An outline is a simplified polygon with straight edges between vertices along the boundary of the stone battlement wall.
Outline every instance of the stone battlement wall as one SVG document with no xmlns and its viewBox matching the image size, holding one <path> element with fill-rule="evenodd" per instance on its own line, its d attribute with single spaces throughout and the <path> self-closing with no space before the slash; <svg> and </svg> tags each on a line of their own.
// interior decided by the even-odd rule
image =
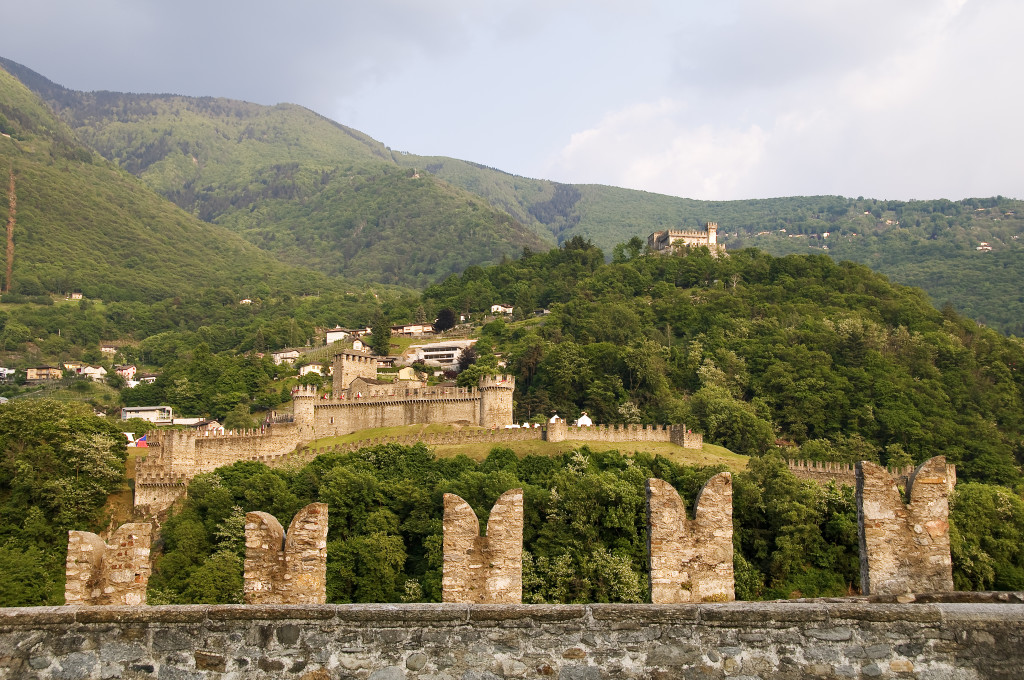
<svg viewBox="0 0 1024 680">
<path fill-rule="evenodd" d="M 838 484 L 856 487 L 856 473 L 855 464 L 827 461 L 815 461 L 787 459 L 789 470 L 799 478 L 817 482 L 824 485 L 833 480 Z M 915 469 L 914 465 L 901 468 L 892 468 L 887 471 L 896 479 L 898 485 L 905 488 Z M 946 472 L 951 490 L 956 486 L 956 466 L 952 464 L 946 464 Z"/>
<path fill-rule="evenodd" d="M 238 678 L 314 680 L 343 677 L 384 679 L 421 676 L 438 678 L 543 677 L 574 679 L 699 677 L 714 680 L 727 678 L 888 677 L 1005 680 L 1019 677 L 1024 663 L 1024 604 L 880 604 L 857 600 L 830 601 L 661 605 L 478 605 L 456 604 L 281 605 L 209 605 L 126 607 L 49 607 L 0 609 L 0 678 L 73 677 L 88 680 L 110 677 Z"/>
</svg>

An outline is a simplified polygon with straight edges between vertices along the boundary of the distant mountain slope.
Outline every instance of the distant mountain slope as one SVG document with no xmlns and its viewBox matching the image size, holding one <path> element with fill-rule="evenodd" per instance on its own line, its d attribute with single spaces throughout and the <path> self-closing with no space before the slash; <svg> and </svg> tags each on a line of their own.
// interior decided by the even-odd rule
<svg viewBox="0 0 1024 680">
<path fill-rule="evenodd" d="M 266 107 L 227 100 L 69 91 L 22 67 L 0 59 L 62 114 L 80 137 L 195 215 L 229 227 L 261 247 L 329 273 L 353 274 L 384 281 L 422 284 L 444 273 L 518 254 L 525 247 L 535 250 L 582 235 L 610 255 L 615 244 L 665 228 L 694 227 L 716 220 L 721 237 L 731 249 L 751 244 L 776 255 L 814 250 L 867 264 L 901 283 L 923 287 L 937 306 L 949 302 L 958 310 L 1003 331 L 1024 334 L 1024 249 L 1018 238 L 1024 231 L 1024 202 L 1000 198 L 898 202 L 826 196 L 724 201 L 701 201 L 599 185 L 574 185 L 521 177 L 467 161 L 395 152 L 365 135 L 294 105 Z M 977 251 L 982 242 L 991 243 L 992 251 Z M 825 243 L 825 232 L 841 237 Z M 404 181 L 419 173 L 418 184 Z"/>
<path fill-rule="evenodd" d="M 429 175 L 399 168 L 384 145 L 299 106 L 284 104 L 271 107 L 224 99 L 98 92 L 86 93 L 67 90 L 23 68 L 17 69 L 73 128 L 81 140 L 199 218 L 227 227 L 292 264 L 314 267 L 322 271 L 390 283 L 424 285 L 449 273 L 519 255 L 524 248 L 545 249 L 552 243 L 472 193 Z"/>
<path fill-rule="evenodd" d="M 900 283 L 923 288 L 938 307 L 948 302 L 959 311 L 1004 332 L 1024 335 L 1024 201 L 1000 197 L 960 200 L 891 201 L 833 196 L 795 197 L 733 201 L 700 201 L 600 185 L 568 185 L 519 177 L 463 161 L 442 158 L 392 154 L 397 163 L 420 167 L 481 195 L 540 232 L 549 231 L 561 243 L 575 236 L 584 236 L 609 254 L 614 246 L 636 235 L 644 239 L 653 231 L 669 228 L 696 228 L 711 220 L 719 224 L 719 237 L 732 249 L 754 245 L 774 255 L 809 252 L 827 253 L 837 260 L 847 259 L 866 264 Z"/>
<path fill-rule="evenodd" d="M 18 80 L 0 68 L 0 187 L 0 214 L 6 224 L 9 212 L 8 191 L 10 172 L 14 173 L 16 202 L 12 291 L 30 294 L 78 290 L 91 297 L 110 299 L 155 299 L 181 294 L 202 286 L 224 286 L 239 292 L 262 281 L 298 290 L 323 284 L 323 277 L 310 271 L 287 267 L 225 229 L 197 220 L 153 192 L 137 179 L 109 163 L 80 144 L 69 127 L 54 116 L 47 106 Z"/>
</svg>

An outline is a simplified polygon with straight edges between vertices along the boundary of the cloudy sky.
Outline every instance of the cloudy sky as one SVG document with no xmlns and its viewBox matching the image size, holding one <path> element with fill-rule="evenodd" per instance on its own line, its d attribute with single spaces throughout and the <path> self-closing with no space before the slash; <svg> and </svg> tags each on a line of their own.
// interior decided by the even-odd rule
<svg viewBox="0 0 1024 680">
<path fill-rule="evenodd" d="M 69 88 L 223 96 L 268 104 L 292 101 L 365 132 L 397 150 L 467 159 L 517 174 L 576 183 L 601 183 L 699 199 L 730 199 L 819 194 L 901 199 L 1005 195 L 1024 199 L 1024 90 L 1020 87 L 1024 56 L 1022 0 L 577 0 L 295 0 L 286 4 L 253 0 L 34 0 L 4 3 L 0 53 Z"/>
</svg>

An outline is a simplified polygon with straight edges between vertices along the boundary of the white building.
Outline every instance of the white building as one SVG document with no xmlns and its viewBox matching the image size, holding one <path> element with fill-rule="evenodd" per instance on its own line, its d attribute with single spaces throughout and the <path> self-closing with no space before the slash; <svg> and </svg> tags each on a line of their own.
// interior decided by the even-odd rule
<svg viewBox="0 0 1024 680">
<path fill-rule="evenodd" d="M 326 331 L 326 344 L 330 345 L 331 343 L 347 339 L 353 335 L 354 331 L 337 326 L 334 328 Z"/>
<path fill-rule="evenodd" d="M 172 406 L 148 406 L 146 407 L 126 407 L 122 409 L 121 414 L 122 421 L 133 418 L 139 418 L 157 424 L 164 424 L 169 425 L 174 422 Z"/>
<path fill-rule="evenodd" d="M 452 340 L 426 344 L 412 345 L 403 353 L 402 357 L 406 362 L 423 361 L 430 365 L 438 365 L 444 367 L 453 367 L 458 364 L 460 357 L 465 349 L 474 345 L 478 341 L 475 339 L 466 339 L 462 340 Z"/>
</svg>

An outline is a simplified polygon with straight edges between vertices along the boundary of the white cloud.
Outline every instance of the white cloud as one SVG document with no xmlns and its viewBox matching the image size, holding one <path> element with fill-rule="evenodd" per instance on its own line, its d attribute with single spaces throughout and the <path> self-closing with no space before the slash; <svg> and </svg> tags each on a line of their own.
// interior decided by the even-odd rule
<svg viewBox="0 0 1024 680">
<path fill-rule="evenodd" d="M 710 33 L 679 50 L 685 68 L 675 71 L 675 95 L 652 102 L 629 103 L 600 117 L 598 122 L 571 136 L 543 169 L 557 180 L 615 184 L 707 200 L 826 193 L 899 198 L 1004 194 L 1021 195 L 1024 167 L 1019 161 L 1024 133 L 1012 120 L 1024 97 L 1013 86 L 1015 68 L 1024 61 L 1024 49 L 1013 33 L 1024 18 L 1024 8 L 1008 3 L 953 0 L 938 3 L 909 2 L 893 11 L 883 11 L 879 1 L 851 7 L 822 2 L 809 11 L 807 3 L 732 3 L 730 16 L 718 22 L 718 33 Z"/>
</svg>

